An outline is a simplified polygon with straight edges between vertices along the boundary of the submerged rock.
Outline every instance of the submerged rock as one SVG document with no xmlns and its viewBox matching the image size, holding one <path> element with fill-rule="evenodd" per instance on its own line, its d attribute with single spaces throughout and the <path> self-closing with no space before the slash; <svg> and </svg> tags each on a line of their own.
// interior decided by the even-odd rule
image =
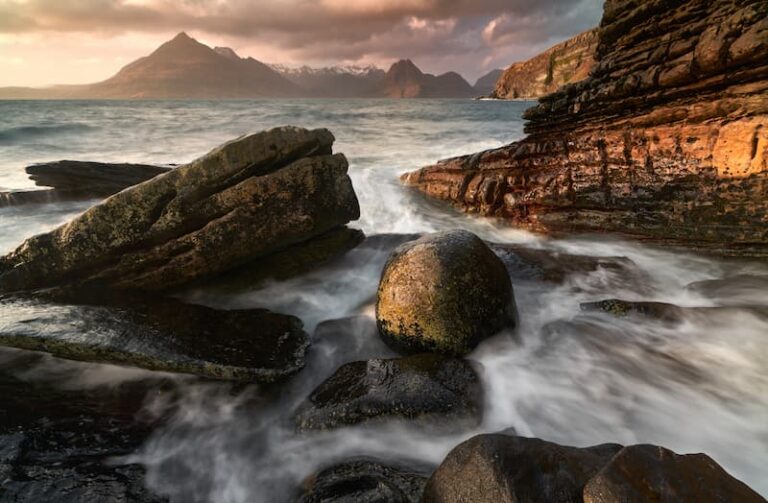
<svg viewBox="0 0 768 503">
<path fill-rule="evenodd" d="M 484 434 L 472 438 L 452 450 L 431 477 L 426 486 L 423 499 L 424 503 L 554 503 L 580 503 L 583 488 L 589 479 L 600 470 L 622 446 L 607 444 L 583 449 L 558 445 L 538 439 L 512 436 L 501 434 Z"/>
<path fill-rule="evenodd" d="M 310 477 L 304 484 L 304 494 L 298 499 L 298 503 L 419 503 L 429 472 L 424 468 L 415 468 L 390 465 L 369 459 L 354 459 L 325 469 Z"/>
<path fill-rule="evenodd" d="M 610 299 L 595 302 L 581 303 L 580 307 L 582 311 L 591 312 L 603 312 L 618 317 L 634 317 L 641 316 L 669 323 L 679 323 L 687 319 L 695 319 L 699 318 L 704 321 L 709 320 L 716 322 L 718 318 L 727 315 L 739 316 L 750 315 L 759 318 L 768 318 L 768 306 L 754 306 L 746 305 L 691 307 L 683 307 L 668 303 L 647 301 L 627 301 L 616 299 Z"/>
<path fill-rule="evenodd" d="M 537 249 L 515 244 L 488 243 L 492 250 L 499 256 L 506 266 L 510 275 L 513 280 L 528 280 L 562 283 L 572 274 L 586 274 L 602 270 L 614 273 L 623 277 L 624 281 L 631 280 L 641 285 L 648 281 L 647 275 L 629 258 L 620 256 L 602 257 L 564 253 L 545 249 Z"/>
<path fill-rule="evenodd" d="M 762 502 L 766 501 L 745 485 L 728 474 L 708 456 L 702 454 L 678 455 L 662 447 L 642 445 L 624 447 L 616 444 L 606 444 L 584 448 L 568 447 L 534 438 L 527 438 L 501 434 L 483 434 L 472 438 L 453 449 L 429 479 L 424 492 L 423 503 L 582 503 L 624 503 L 693 501 L 704 503 L 733 502 Z"/>
<path fill-rule="evenodd" d="M 67 359 L 128 365 L 154 370 L 194 374 L 211 378 L 242 381 L 271 382 L 292 375 L 302 368 L 309 341 L 298 318 L 258 309 L 223 311 L 197 305 L 185 304 L 171 299 L 149 298 L 119 299 L 110 305 L 111 299 L 97 295 L 95 300 L 57 302 L 37 297 L 2 296 L 0 302 L 0 345 L 49 353 Z"/>
<path fill-rule="evenodd" d="M 45 190 L 25 190 L 0 192 L 0 207 L 99 198 L 105 197 L 169 171 L 170 167 L 138 164 L 89 162 L 66 160 L 27 166 L 26 171 L 37 186 L 51 187 Z"/>
<path fill-rule="evenodd" d="M 299 408 L 294 419 L 299 431 L 320 430 L 357 424 L 375 420 L 404 420 L 418 425 L 450 430 L 458 429 L 479 423 L 482 414 L 483 392 L 477 373 L 467 361 L 430 354 L 423 354 L 397 359 L 376 359 L 348 363 L 339 368 L 336 373 L 320 385 Z"/>
<path fill-rule="evenodd" d="M 455 355 L 465 355 L 484 339 L 515 323 L 515 309 L 511 282 L 504 265 L 482 240 L 470 232 L 458 230 L 428 235 L 399 247 L 393 252 L 384 268 L 377 294 L 376 315 L 381 337 L 394 349 L 406 353 L 432 351 Z"/>
<path fill-rule="evenodd" d="M 584 503 L 641 503 L 650 501 L 668 503 L 687 501 L 701 503 L 737 502 L 742 503 L 764 503 L 765 500 L 743 483 L 731 476 L 711 458 L 703 454 L 679 455 L 665 448 L 651 445 L 636 445 L 625 447 L 587 483 L 584 489 Z"/>
<path fill-rule="evenodd" d="M 331 155 L 333 136 L 329 131 L 282 127 L 243 137 L 223 145 L 197 160 L 117 194 L 53 231 L 29 239 L 13 252 L 0 259 L 0 291 L 17 291 L 70 283 L 107 285 L 119 289 L 164 290 L 224 272 L 325 233 L 359 217 L 359 206 L 347 172 L 347 161 L 342 154 Z"/>
<path fill-rule="evenodd" d="M 668 322 L 678 322 L 683 320 L 685 309 L 673 304 L 660 302 L 638 301 L 627 301 L 616 299 L 610 299 L 601 301 L 584 303 L 579 304 L 582 311 L 598 311 L 607 313 L 619 317 L 624 317 L 632 315 L 640 315 L 649 317 Z"/>
</svg>

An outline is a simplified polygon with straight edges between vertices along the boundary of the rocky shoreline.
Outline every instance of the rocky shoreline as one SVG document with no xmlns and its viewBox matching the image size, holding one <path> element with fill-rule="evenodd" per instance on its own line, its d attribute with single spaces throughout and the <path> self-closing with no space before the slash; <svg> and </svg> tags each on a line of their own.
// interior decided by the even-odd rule
<svg viewBox="0 0 768 503">
<path fill-rule="evenodd" d="M 451 202 L 466 211 L 503 218 L 510 223 L 543 232 L 610 232 L 732 254 L 762 256 L 768 254 L 768 210 L 765 196 L 768 185 L 768 46 L 765 42 L 768 13 L 764 2 L 678 1 L 655 0 L 642 3 L 608 0 L 599 32 L 597 63 L 589 78 L 540 99 L 540 103 L 526 112 L 528 137 L 501 148 L 446 160 L 402 176 L 403 182 L 434 198 Z"/>
<path fill-rule="evenodd" d="M 206 384 L 225 381 L 264 392 L 248 413 L 277 401 L 287 409 L 269 419 L 299 438 L 331 438 L 322 446 L 332 452 L 333 433 L 347 428 L 365 435 L 382 426 L 457 440 L 454 448 L 436 465 L 419 465 L 387 459 L 348 457 L 327 463 L 284 498 L 305 502 L 558 502 L 611 503 L 643 501 L 750 502 L 767 501 L 705 454 L 678 454 L 661 446 L 605 444 L 579 448 L 516 434 L 512 414 L 503 418 L 513 428 L 495 434 L 481 433 L 490 398 L 484 383 L 484 367 L 471 357 L 483 342 L 515 342 L 529 312 L 517 309 L 529 283 L 574 295 L 583 285 L 568 283 L 575 274 L 593 273 L 603 281 L 645 284 L 644 270 L 628 256 L 596 257 L 486 241 L 460 229 L 421 235 L 366 236 L 347 225 L 361 216 L 344 154 L 333 153 L 334 136 L 327 130 L 281 127 L 235 139 L 190 163 L 173 169 L 79 164 L 32 170 L 37 181 L 66 193 L 92 180 L 92 194 L 108 198 L 55 230 L 32 237 L 0 259 L 0 345 L 22 350 L 0 369 L 0 501 L 166 501 L 168 497 L 148 490 L 143 469 L 130 457 L 168 417 L 161 414 L 145 419 L 147 394 L 163 394 L 162 375 L 152 374 L 154 383 L 83 393 L 35 385 L 16 377 L 33 351 L 60 358 L 180 374 L 167 380 L 187 379 Z M 768 244 L 765 190 L 768 131 L 762 124 L 766 111 L 766 8 L 761 2 L 608 0 L 599 36 L 598 63 L 588 80 L 548 96 L 530 112 L 529 138 L 506 147 L 444 162 L 404 176 L 404 182 L 474 212 L 497 216 L 534 229 L 612 231 L 696 245 L 721 246 L 760 256 Z M 359 257 L 381 272 L 374 297 L 356 299 L 358 316 L 306 324 L 295 316 L 256 308 L 224 309 L 190 303 L 190 291 L 228 292 L 293 278 L 326 263 L 349 269 L 349 257 L 364 249 L 384 258 Z M 610 320 L 676 326 L 728 310 L 766 320 L 766 306 L 741 304 L 733 284 L 707 280 L 686 286 L 732 298 L 727 305 L 687 306 L 589 295 L 574 318 L 543 325 L 542 339 L 558 339 L 558 323 L 580 326 L 579 337 L 619 352 L 624 341 L 598 329 Z M 623 355 L 643 377 L 681 362 L 654 347 L 643 353 Z M 352 361 L 327 350 L 330 339 L 352 335 L 339 344 L 360 347 Z M 741 278 L 747 289 L 766 289 L 768 278 L 754 275 Z M 696 368 L 685 367 L 690 382 L 706 381 Z M 309 373 L 312 362 L 330 372 Z"/>
</svg>

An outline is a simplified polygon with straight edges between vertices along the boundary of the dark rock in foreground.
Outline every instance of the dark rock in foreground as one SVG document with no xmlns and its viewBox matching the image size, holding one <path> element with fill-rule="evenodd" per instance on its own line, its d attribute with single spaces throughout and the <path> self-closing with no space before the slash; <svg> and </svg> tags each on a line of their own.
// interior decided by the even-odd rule
<svg viewBox="0 0 768 503">
<path fill-rule="evenodd" d="M 305 493 L 298 499 L 298 503 L 338 503 L 342 502 L 369 503 L 417 503 L 421 500 L 422 492 L 428 476 L 427 469 L 416 469 L 385 464 L 369 459 L 354 459 L 325 469 L 309 478 L 305 483 Z"/>
<path fill-rule="evenodd" d="M 49 353 L 67 359 L 128 365 L 154 370 L 194 374 L 217 379 L 264 382 L 270 382 L 292 375 L 302 368 L 309 341 L 298 318 L 260 310 L 221 311 L 202 306 L 186 304 L 169 299 L 133 299 L 108 305 L 109 299 L 96 297 L 97 302 L 53 302 L 37 297 L 0 296 L 0 345 Z"/>
<path fill-rule="evenodd" d="M 154 380 L 143 382 L 123 382 L 118 386 L 101 386 L 77 390 L 62 389 L 56 380 L 62 376 L 55 373 L 50 379 L 23 380 L 12 375 L 18 372 L 25 376 L 46 368 L 43 356 L 25 352 L 15 352 L 15 356 L 3 351 L 3 365 L 0 372 L 0 498 L 2 502 L 69 503 L 89 503 L 98 501 L 150 503 L 166 501 L 147 490 L 144 479 L 144 470 L 141 466 L 117 461 L 115 457 L 130 455 L 144 443 L 155 423 L 137 419 L 150 389 L 155 393 L 172 393 L 173 388 Z M 80 373 L 77 364 L 73 364 L 70 375 Z"/>
<path fill-rule="evenodd" d="M 477 373 L 467 361 L 430 354 L 423 354 L 399 359 L 376 359 L 345 364 L 332 376 L 318 387 L 300 407 L 295 416 L 296 427 L 301 431 L 330 429 L 343 426 L 349 426 L 376 420 L 404 420 L 414 424 L 448 430 L 459 429 L 479 423 L 483 406 L 483 392 Z"/>
<path fill-rule="evenodd" d="M 589 481 L 584 489 L 584 503 L 605 503 L 682 502 L 713 503 L 729 502 L 748 503 L 761 503 L 766 501 L 740 481 L 732 477 L 710 457 L 703 454 L 679 455 L 665 448 L 651 445 L 636 445 L 623 448 L 602 470 Z"/>
<path fill-rule="evenodd" d="M 461 503 L 465 502 L 482 503 L 574 503 L 581 502 L 582 489 L 589 479 L 599 471 L 621 447 L 613 443 L 582 449 L 558 445 L 538 439 L 512 436 L 501 434 L 487 434 L 474 437 L 453 449 L 429 480 L 424 495 L 424 503 Z"/>
<path fill-rule="evenodd" d="M 669 503 L 684 501 L 703 503 L 740 502 L 765 502 L 763 498 L 729 475 L 709 457 L 703 454 L 681 456 L 661 447 L 643 445 L 624 447 L 613 443 L 584 448 L 563 446 L 538 439 L 496 434 L 477 435 L 453 449 L 427 483 L 423 499 L 424 503 L 555 503 L 638 503 L 651 501 Z"/>
<path fill-rule="evenodd" d="M 359 206 L 347 173 L 347 161 L 342 154 L 331 155 L 333 136 L 329 131 L 283 127 L 247 136 L 225 144 L 193 162 L 118 193 L 70 222 L 48 233 L 30 238 L 14 251 L 0 260 L 0 291 L 17 291 L 72 283 L 105 285 L 120 289 L 165 290 L 226 271 L 320 235 L 359 217 Z"/>
<path fill-rule="evenodd" d="M 484 339 L 515 323 L 515 309 L 511 282 L 504 265 L 482 240 L 468 231 L 457 230 L 432 234 L 402 245 L 393 252 L 385 266 L 377 293 L 376 316 L 382 339 L 395 350 L 405 353 L 431 351 L 460 356 L 468 353 Z"/>
<path fill-rule="evenodd" d="M 80 416 L 61 420 L 42 422 L 24 430 L 0 435 L 0 501 L 48 503 L 88 503 L 98 501 L 151 503 L 168 501 L 152 493 L 145 487 L 143 467 L 136 465 L 109 464 L 110 457 L 128 455 L 139 446 L 141 441 L 148 433 L 127 422 L 106 418 Z"/>
</svg>

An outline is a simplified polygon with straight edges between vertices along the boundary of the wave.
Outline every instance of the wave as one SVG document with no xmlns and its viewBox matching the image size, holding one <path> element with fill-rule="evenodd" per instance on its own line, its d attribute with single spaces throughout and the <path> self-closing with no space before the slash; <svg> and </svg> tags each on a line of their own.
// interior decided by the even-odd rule
<svg viewBox="0 0 768 503">
<path fill-rule="evenodd" d="M 86 124 L 74 123 L 69 124 L 37 126 L 21 126 L 0 130 L 0 145 L 6 146 L 25 143 L 43 138 L 47 138 L 53 136 L 58 136 L 73 133 L 81 133 L 95 128 Z"/>
</svg>

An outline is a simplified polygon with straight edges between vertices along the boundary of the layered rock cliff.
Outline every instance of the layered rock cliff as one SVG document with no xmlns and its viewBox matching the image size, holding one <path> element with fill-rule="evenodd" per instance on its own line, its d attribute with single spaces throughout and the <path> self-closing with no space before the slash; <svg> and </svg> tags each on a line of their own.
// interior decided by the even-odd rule
<svg viewBox="0 0 768 503">
<path fill-rule="evenodd" d="M 580 81 L 587 77 L 595 64 L 595 55 L 598 43 L 598 29 L 593 29 L 577 35 L 555 46 L 527 61 L 515 63 L 508 67 L 497 81 L 491 97 L 499 99 L 537 98 L 555 91 L 564 85 Z"/>
<path fill-rule="evenodd" d="M 598 63 L 589 78 L 542 98 L 539 104 L 526 112 L 528 137 L 498 149 L 446 160 L 402 176 L 405 182 L 434 197 L 451 201 L 469 211 L 506 218 L 513 224 L 543 231 L 612 231 L 706 247 L 726 248 L 744 253 L 768 255 L 768 3 L 758 0 L 651 0 L 607 0 L 599 32 Z"/>
</svg>

